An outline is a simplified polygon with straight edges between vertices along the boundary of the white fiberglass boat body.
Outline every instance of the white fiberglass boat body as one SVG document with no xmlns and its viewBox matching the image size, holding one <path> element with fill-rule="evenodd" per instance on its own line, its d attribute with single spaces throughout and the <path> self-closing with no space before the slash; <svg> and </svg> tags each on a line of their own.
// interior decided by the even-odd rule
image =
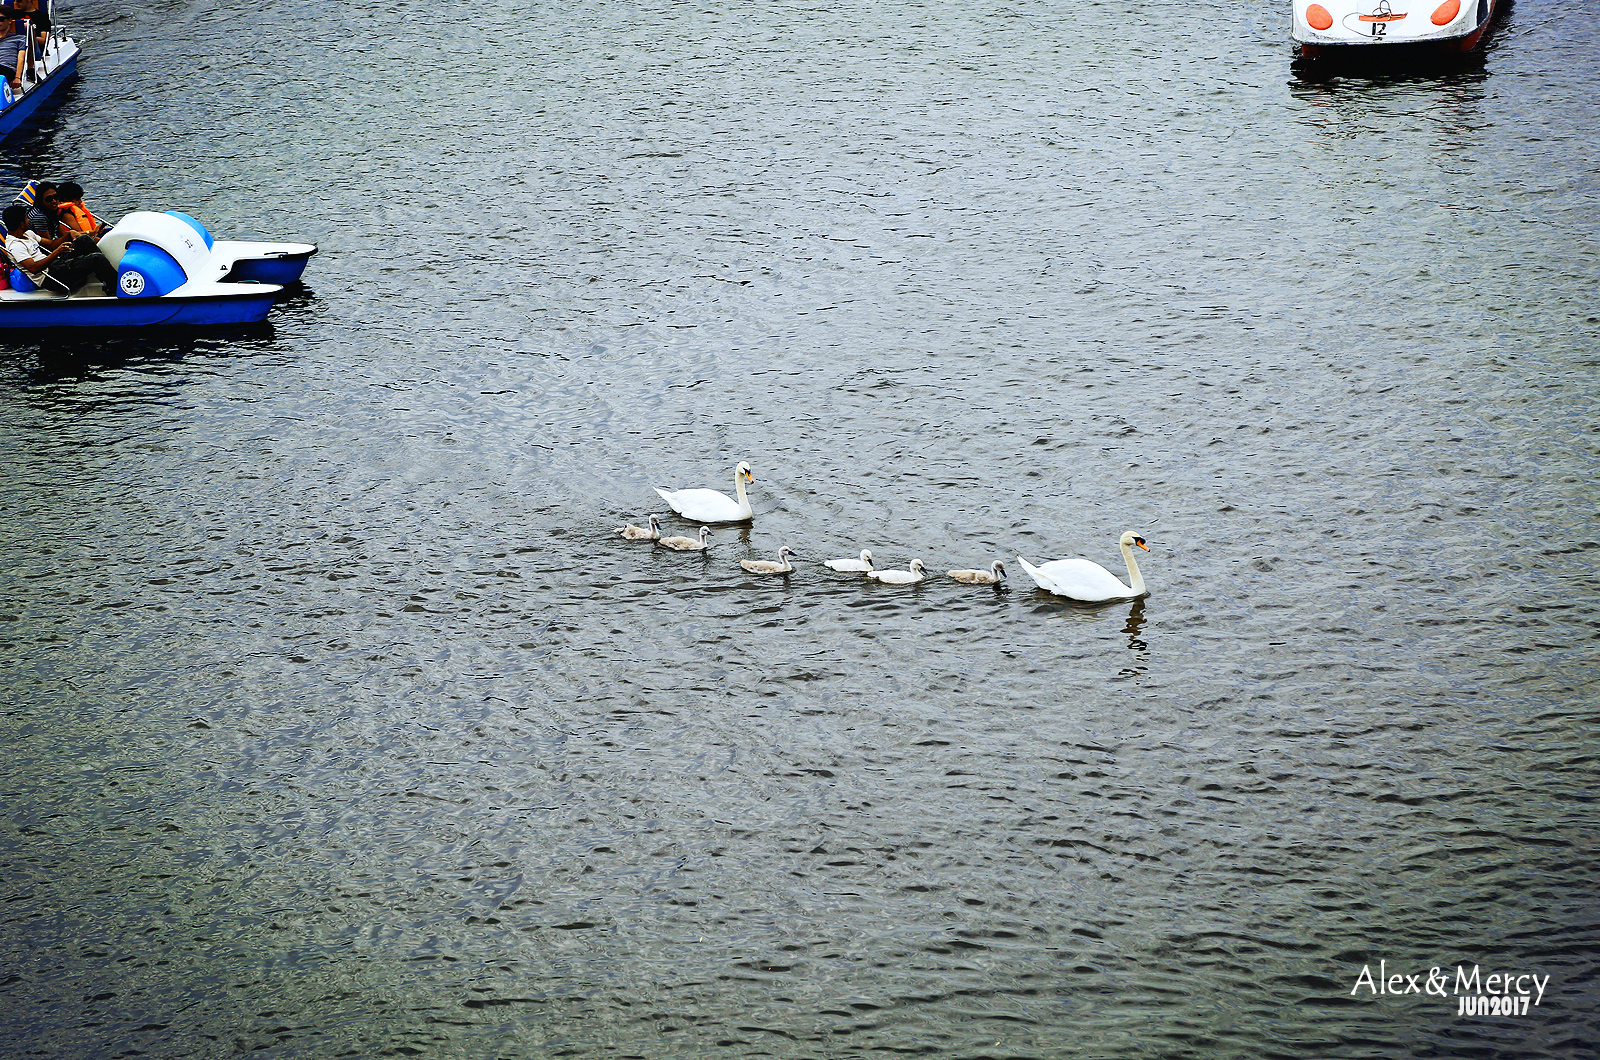
<svg viewBox="0 0 1600 1060">
<path fill-rule="evenodd" d="M 1378 57 L 1382 51 L 1464 53 L 1478 47 L 1504 0 L 1293 0 L 1293 38 L 1305 58 L 1344 56 Z"/>
</svg>

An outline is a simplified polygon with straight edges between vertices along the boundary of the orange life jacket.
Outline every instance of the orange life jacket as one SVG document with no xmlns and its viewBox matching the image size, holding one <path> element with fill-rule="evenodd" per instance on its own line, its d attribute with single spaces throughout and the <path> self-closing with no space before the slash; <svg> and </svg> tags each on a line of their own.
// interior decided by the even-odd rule
<svg viewBox="0 0 1600 1060">
<path fill-rule="evenodd" d="M 91 212 L 80 202 L 73 202 L 59 204 L 59 219 L 65 224 L 81 232 L 94 233 L 98 226 Z"/>
</svg>

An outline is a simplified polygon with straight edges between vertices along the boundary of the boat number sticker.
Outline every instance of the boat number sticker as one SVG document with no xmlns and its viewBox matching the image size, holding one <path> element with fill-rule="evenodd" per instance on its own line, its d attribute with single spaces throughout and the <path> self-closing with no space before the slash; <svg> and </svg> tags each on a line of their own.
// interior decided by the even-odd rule
<svg viewBox="0 0 1600 1060">
<path fill-rule="evenodd" d="M 1357 15 L 1357 22 L 1367 25 L 1370 37 L 1386 37 L 1388 23 L 1402 21 L 1407 17 L 1406 13 L 1393 13 L 1389 0 L 1381 0 L 1371 14 Z"/>
<path fill-rule="evenodd" d="M 145 287 L 145 279 L 141 273 L 134 271 L 124 272 L 119 281 L 119 286 L 122 293 L 131 297 L 135 297 L 141 294 Z"/>
</svg>

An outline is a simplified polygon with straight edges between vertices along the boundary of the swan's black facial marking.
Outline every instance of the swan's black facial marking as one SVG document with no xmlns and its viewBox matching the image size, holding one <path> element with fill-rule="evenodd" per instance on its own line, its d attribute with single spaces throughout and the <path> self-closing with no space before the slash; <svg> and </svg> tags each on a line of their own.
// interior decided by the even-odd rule
<svg viewBox="0 0 1600 1060">
<path fill-rule="evenodd" d="M 1141 537 L 1135 537 L 1134 542 L 1138 547 L 1147 551 L 1149 550 L 1145 540 Z"/>
</svg>

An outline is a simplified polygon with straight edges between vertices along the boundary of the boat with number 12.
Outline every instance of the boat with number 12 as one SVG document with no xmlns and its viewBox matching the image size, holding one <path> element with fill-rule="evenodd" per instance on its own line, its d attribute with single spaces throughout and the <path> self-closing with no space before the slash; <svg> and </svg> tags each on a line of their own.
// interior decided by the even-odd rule
<svg viewBox="0 0 1600 1060">
<path fill-rule="evenodd" d="M 1293 0 L 1292 38 L 1305 59 L 1360 59 L 1404 62 L 1414 58 L 1437 58 L 1468 53 L 1479 47 L 1506 0 Z"/>
</svg>

